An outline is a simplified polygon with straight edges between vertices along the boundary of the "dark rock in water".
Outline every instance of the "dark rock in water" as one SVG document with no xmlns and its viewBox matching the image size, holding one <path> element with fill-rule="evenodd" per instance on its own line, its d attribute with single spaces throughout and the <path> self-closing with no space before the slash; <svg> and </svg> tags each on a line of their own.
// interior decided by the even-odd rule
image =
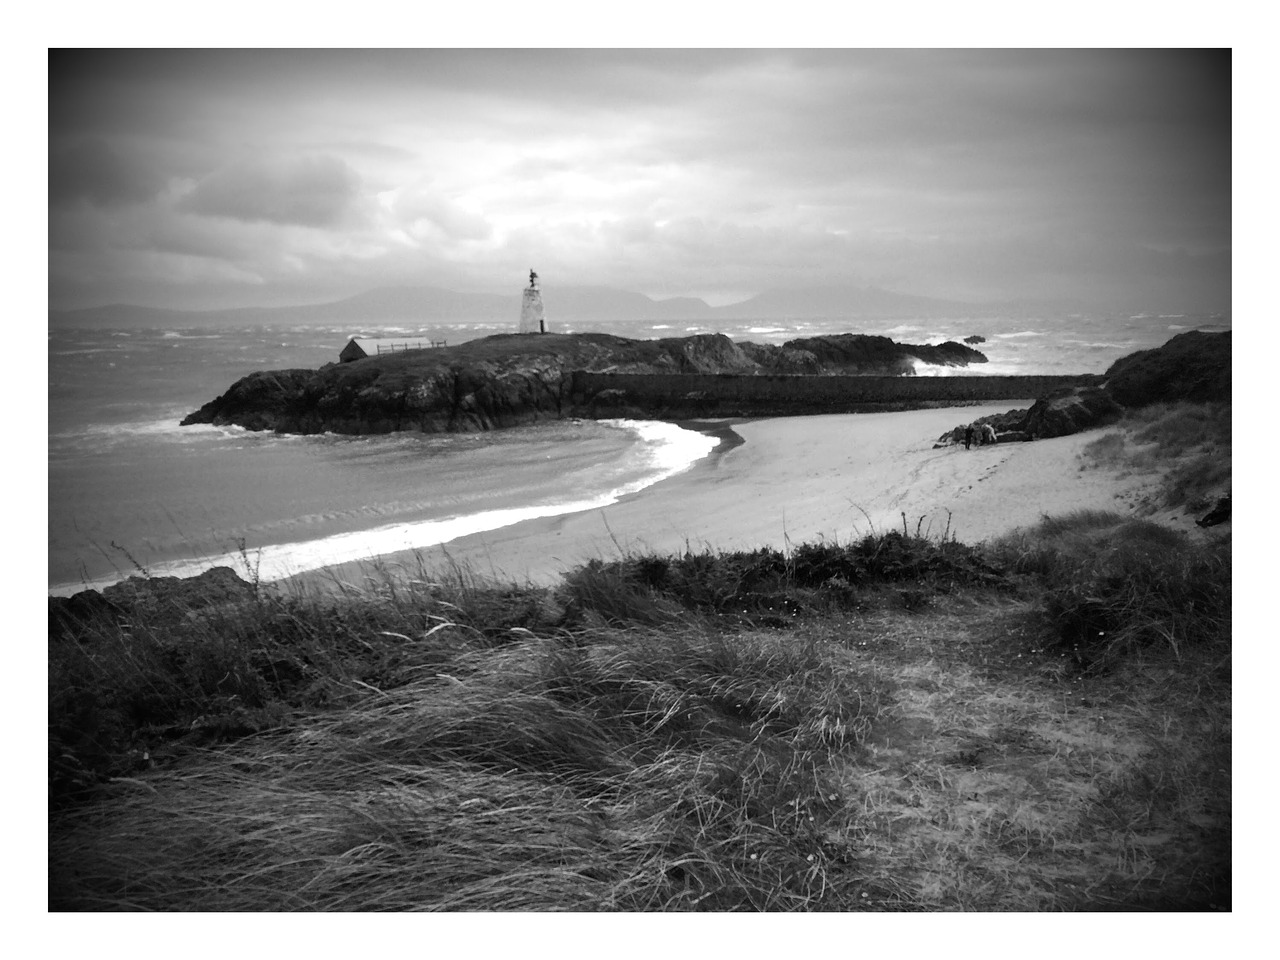
<svg viewBox="0 0 1280 960">
<path fill-rule="evenodd" d="M 984 354 L 952 340 L 936 345 L 899 344 L 886 337 L 849 334 L 794 339 L 784 344 L 784 348 L 811 353 L 825 373 L 842 373 L 892 375 L 910 374 L 914 372 L 913 359 L 934 365 L 957 366 L 988 362 Z"/>
<path fill-rule="evenodd" d="M 964 338 L 964 343 L 976 345 L 976 344 L 986 342 L 986 338 L 979 335 L 972 335 Z"/>
<path fill-rule="evenodd" d="M 1212 510 L 1204 517 L 1195 521 L 1198 526 L 1205 528 L 1227 522 L 1231 519 L 1231 499 L 1229 495 L 1219 499 Z"/>
<path fill-rule="evenodd" d="M 1114 400 L 1126 407 L 1136 408 L 1159 402 L 1231 402 L 1231 332 L 1210 333 L 1199 331 L 1190 331 L 1173 337 L 1161 347 L 1137 352 L 1117 360 L 1106 372 L 1105 388 Z"/>
<path fill-rule="evenodd" d="M 256 372 L 241 379 L 231 386 L 226 393 L 180 421 L 183 426 L 198 423 L 234 423 L 252 430 L 272 430 L 276 424 L 299 416 L 306 408 L 307 390 L 316 371 L 302 369 Z"/>
<path fill-rule="evenodd" d="M 1124 410 L 1104 389 L 1096 387 L 1080 387 L 1058 391 L 1036 402 L 1027 412 L 1023 429 L 1031 438 L 1042 439 L 1068 435 L 1116 421 Z"/>
</svg>

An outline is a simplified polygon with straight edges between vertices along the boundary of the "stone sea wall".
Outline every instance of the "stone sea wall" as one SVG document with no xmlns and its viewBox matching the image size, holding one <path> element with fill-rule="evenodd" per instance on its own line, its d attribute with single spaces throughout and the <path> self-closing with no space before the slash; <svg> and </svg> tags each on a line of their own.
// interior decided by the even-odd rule
<svg viewBox="0 0 1280 960">
<path fill-rule="evenodd" d="M 695 374 L 615 374 L 574 371 L 570 391 L 574 406 L 595 416 L 624 415 L 639 412 L 661 417 L 740 416 L 775 416 L 800 413 L 834 413 L 906 408 L 961 403 L 1038 398 L 1060 389 L 1099 385 L 1102 378 L 1095 375 L 1051 376 L 957 376 L 935 377 L 891 376 L 787 376 Z"/>
</svg>

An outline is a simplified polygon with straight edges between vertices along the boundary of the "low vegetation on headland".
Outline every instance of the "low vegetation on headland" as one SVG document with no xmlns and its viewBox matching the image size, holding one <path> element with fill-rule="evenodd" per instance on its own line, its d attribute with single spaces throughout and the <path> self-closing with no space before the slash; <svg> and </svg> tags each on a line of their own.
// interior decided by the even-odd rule
<svg viewBox="0 0 1280 960">
<path fill-rule="evenodd" d="M 374 569 L 365 583 L 289 593 L 224 571 L 177 583 L 138 579 L 106 592 L 49 601 L 49 908 L 56 910 L 1020 910 L 1231 909 L 1231 544 L 1229 523 L 1184 534 L 1131 515 L 1097 510 L 1056 517 L 979 546 L 925 534 L 912 522 L 847 543 L 821 542 L 774 550 L 621 556 L 586 563 L 552 589 L 482 583 L 463 570 L 396 575 Z M 1169 457 L 1229 463 L 1229 407 L 1175 406 L 1125 418 L 1087 451 L 1080 468 L 1148 469 Z M 1212 500 L 1230 480 L 1205 470 L 1175 481 L 1149 508 Z"/>
</svg>

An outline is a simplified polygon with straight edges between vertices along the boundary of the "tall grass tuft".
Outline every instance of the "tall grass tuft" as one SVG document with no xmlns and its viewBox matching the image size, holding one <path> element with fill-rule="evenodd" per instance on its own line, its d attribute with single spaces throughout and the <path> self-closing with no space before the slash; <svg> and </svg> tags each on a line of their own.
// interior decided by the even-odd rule
<svg viewBox="0 0 1280 960">
<path fill-rule="evenodd" d="M 1139 649 L 1162 648 L 1179 657 L 1190 647 L 1209 645 L 1229 646 L 1231 622 L 1231 546 L 1227 537 L 1197 545 L 1182 533 L 1148 521 L 1128 519 L 1114 513 L 1091 511 L 1044 519 L 1038 527 L 1001 538 L 990 545 L 991 554 L 1018 572 L 1034 575 L 1044 585 L 1043 606 L 1054 627 L 1058 643 L 1089 664 L 1107 663 Z"/>
<path fill-rule="evenodd" d="M 975 549 L 961 543 L 890 531 L 866 536 L 848 544 L 825 542 L 799 544 L 788 553 L 768 548 L 753 551 L 689 552 L 676 556 L 630 556 L 613 561 L 594 560 L 566 575 L 561 592 L 575 611 L 592 611 L 609 623 L 659 624 L 679 621 L 692 612 L 725 620 L 772 626 L 782 625 L 803 613 L 858 606 L 862 590 L 905 584 L 923 598 L 932 593 L 948 592 L 962 585 L 1003 586 L 1004 576 Z"/>
<path fill-rule="evenodd" d="M 1216 498 L 1230 491 L 1232 419 L 1230 403 L 1162 403 L 1127 412 L 1119 431 L 1108 433 L 1086 445 L 1081 452 L 1086 464 L 1144 471 L 1164 469 L 1160 492 L 1161 505 L 1199 512 L 1208 509 Z"/>
<path fill-rule="evenodd" d="M 221 911 L 503 909 L 531 910 L 592 909 L 607 895 L 608 870 L 601 843 L 605 821 L 562 786 L 527 777 L 475 769 L 465 764 L 401 765 L 325 762 L 316 743 L 302 744 L 297 757 L 282 753 L 282 743 L 266 742 L 251 751 L 221 752 L 206 757 L 197 769 L 172 774 L 154 785 L 117 784 L 114 797 L 98 806 L 63 813 L 50 840 L 50 909 L 59 910 Z"/>
<path fill-rule="evenodd" d="M 454 648 L 446 665 L 387 690 L 361 689 L 338 709 L 312 712 L 274 730 L 188 755 L 188 763 L 103 784 L 95 802 L 70 805 L 51 818 L 50 902 L 53 909 L 262 910 L 838 909 L 848 907 L 853 849 L 823 827 L 842 802 L 832 763 L 841 751 L 857 743 L 883 706 L 882 682 L 866 678 L 839 644 L 799 643 L 779 633 L 727 637 L 687 625 L 679 628 L 580 631 Z"/>
<path fill-rule="evenodd" d="M 461 648 L 486 647 L 514 641 L 523 631 L 552 629 L 562 614 L 543 590 L 509 588 L 480 591 L 464 581 L 435 581 L 340 596 L 260 593 L 256 598 L 197 607 L 178 602 L 138 602 L 122 606 L 102 605 L 79 617 L 51 616 L 49 643 L 49 732 L 50 804 L 60 806 L 105 780 L 146 770 L 178 750 L 230 741 L 285 725 L 297 712 L 340 707 L 375 690 L 398 687 L 443 669 Z"/>
<path fill-rule="evenodd" d="M 1136 443 L 1153 443 L 1161 455 L 1171 458 L 1208 446 L 1230 449 L 1232 438 L 1232 405 L 1223 403 L 1201 404 L 1182 403 L 1178 404 L 1156 404 L 1131 413 Z"/>
</svg>

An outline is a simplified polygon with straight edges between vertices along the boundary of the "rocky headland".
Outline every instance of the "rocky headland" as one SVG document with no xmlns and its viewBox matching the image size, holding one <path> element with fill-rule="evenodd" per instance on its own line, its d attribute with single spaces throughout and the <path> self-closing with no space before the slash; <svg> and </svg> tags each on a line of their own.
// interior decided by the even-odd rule
<svg viewBox="0 0 1280 960">
<path fill-rule="evenodd" d="M 225 393 L 182 420 L 183 424 L 208 423 L 299 434 L 327 432 L 358 434 L 412 430 L 431 432 L 483 430 L 560 417 L 598 415 L 601 405 L 574 393 L 574 373 L 637 375 L 703 374 L 749 376 L 865 376 L 902 377 L 914 374 L 916 362 L 960 367 L 987 362 L 985 355 L 968 346 L 950 341 L 936 345 L 902 344 L 885 337 L 850 334 L 799 339 L 777 346 L 734 341 L 720 334 L 651 340 L 637 340 L 600 333 L 532 335 L 500 334 L 450 347 L 386 354 L 315 369 L 294 369 L 254 373 L 236 382 Z M 660 415 L 632 404 L 628 413 Z"/>
<path fill-rule="evenodd" d="M 1066 436 L 1117 421 L 1127 409 L 1139 409 L 1153 404 L 1183 401 L 1202 403 L 1229 403 L 1231 399 L 1231 333 L 1192 331 L 1175 336 L 1159 348 L 1135 352 L 1112 363 L 1098 384 L 1062 388 L 1039 399 L 1032 407 L 977 419 L 975 425 L 991 423 L 1001 443 Z M 962 442 L 966 425 L 961 424 L 939 438 L 938 446 Z"/>
</svg>

